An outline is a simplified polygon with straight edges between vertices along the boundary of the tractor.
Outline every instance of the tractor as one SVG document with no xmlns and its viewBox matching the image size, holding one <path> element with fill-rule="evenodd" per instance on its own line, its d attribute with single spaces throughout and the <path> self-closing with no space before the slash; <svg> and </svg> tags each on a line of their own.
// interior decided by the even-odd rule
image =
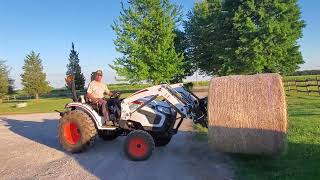
<svg viewBox="0 0 320 180">
<path fill-rule="evenodd" d="M 107 106 L 112 124 L 107 125 L 100 112 L 96 104 L 92 103 L 85 95 L 78 96 L 75 87 L 74 79 L 72 75 L 68 75 L 66 81 L 72 92 L 72 102 L 65 105 L 65 111 L 59 112 L 61 116 L 58 127 L 59 140 L 65 150 L 72 153 L 83 152 L 93 145 L 96 138 L 99 137 L 107 141 L 115 139 L 119 136 L 126 136 L 123 148 L 126 155 L 130 160 L 139 161 L 148 159 L 152 154 L 155 147 L 168 145 L 173 135 L 177 133 L 180 126 L 184 119 L 191 119 L 194 123 L 198 123 L 207 128 L 207 98 L 200 99 L 193 93 L 184 87 L 182 83 L 176 84 L 165 84 L 157 85 L 140 90 L 132 94 L 125 98 L 121 98 L 120 93 L 116 93 L 107 100 Z"/>
</svg>

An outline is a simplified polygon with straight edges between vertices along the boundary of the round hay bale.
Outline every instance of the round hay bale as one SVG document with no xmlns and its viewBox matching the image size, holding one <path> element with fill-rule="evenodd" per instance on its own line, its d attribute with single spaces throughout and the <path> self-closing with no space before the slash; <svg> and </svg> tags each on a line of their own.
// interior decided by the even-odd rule
<svg viewBox="0 0 320 180">
<path fill-rule="evenodd" d="M 17 103 L 16 106 L 16 108 L 22 108 L 27 106 L 27 103 Z"/>
<path fill-rule="evenodd" d="M 208 137 L 208 142 L 210 147 L 215 150 L 225 152 L 255 154 L 279 154 L 286 151 L 287 141 L 287 109 L 284 90 L 280 74 L 258 74 L 256 75 L 250 75 L 246 76 L 242 75 L 213 78 L 210 83 L 208 99 L 208 122 L 209 126 Z"/>
</svg>

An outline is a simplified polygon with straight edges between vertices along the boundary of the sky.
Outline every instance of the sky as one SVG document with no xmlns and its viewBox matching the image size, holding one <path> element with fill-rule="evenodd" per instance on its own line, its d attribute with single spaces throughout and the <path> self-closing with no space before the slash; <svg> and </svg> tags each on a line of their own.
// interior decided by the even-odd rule
<svg viewBox="0 0 320 180">
<path fill-rule="evenodd" d="M 0 0 L 0 59 L 6 60 L 8 65 L 11 69 L 10 76 L 17 81 L 14 82 L 17 89 L 21 89 L 20 78 L 25 56 L 33 50 L 40 54 L 45 72 L 50 85 L 56 88 L 63 87 L 65 74 L 72 41 L 75 45 L 75 48 L 79 53 L 80 64 L 87 81 L 91 72 L 101 68 L 104 72 L 104 81 L 107 83 L 116 83 L 115 78 L 118 75 L 107 65 L 112 63 L 115 58 L 122 55 L 117 53 L 113 42 L 115 35 L 111 28 L 113 22 L 120 14 L 120 0 L 97 0 L 93 1 L 83 0 L 56 0 L 52 1 L 36 0 Z M 307 27 L 303 30 L 304 36 L 298 41 L 300 45 L 305 64 L 301 65 L 301 69 L 320 69 L 320 12 L 318 8 L 320 7 L 320 1 L 312 0 L 300 0 L 298 1 L 302 11 L 302 19 L 306 21 Z M 177 4 L 182 5 L 184 14 L 191 10 L 196 0 L 171 0 Z M 188 79 L 194 80 L 194 76 Z"/>
</svg>

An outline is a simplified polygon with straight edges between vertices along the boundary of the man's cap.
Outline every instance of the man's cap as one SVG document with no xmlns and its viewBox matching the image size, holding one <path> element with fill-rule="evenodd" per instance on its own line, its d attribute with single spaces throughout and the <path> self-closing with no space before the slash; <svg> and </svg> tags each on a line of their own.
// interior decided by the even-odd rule
<svg viewBox="0 0 320 180">
<path fill-rule="evenodd" d="M 96 73 L 96 75 L 103 75 L 102 70 L 97 70 Z"/>
</svg>

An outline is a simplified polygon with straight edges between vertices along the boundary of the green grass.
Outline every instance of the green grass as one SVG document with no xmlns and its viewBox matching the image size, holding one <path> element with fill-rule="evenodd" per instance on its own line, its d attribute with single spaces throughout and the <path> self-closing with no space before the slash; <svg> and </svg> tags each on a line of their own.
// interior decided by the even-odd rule
<svg viewBox="0 0 320 180">
<path fill-rule="evenodd" d="M 235 154 L 231 155 L 232 158 L 236 167 L 236 173 L 240 179 L 291 179 L 305 179 L 303 180 L 312 179 L 320 179 L 320 95 L 312 95 L 308 96 L 301 93 L 292 93 L 287 95 L 289 120 L 288 135 L 288 149 L 287 154 L 277 157 L 273 157 L 249 155 L 243 155 Z M 202 140 L 206 138 L 206 131 L 203 129 L 199 129 L 199 133 L 195 138 Z"/>
<path fill-rule="evenodd" d="M 283 80 L 285 81 L 290 80 L 298 80 L 313 79 L 315 80 L 317 76 L 319 80 L 320 79 L 320 75 L 304 75 L 302 76 L 283 76 Z M 190 85 L 194 87 L 197 86 L 209 86 L 209 81 L 199 81 L 195 82 L 186 82 L 185 84 L 189 83 L 193 85 Z M 311 81 L 308 83 L 316 84 L 316 81 Z M 300 82 L 296 83 L 299 85 L 304 85 L 304 83 Z M 305 88 L 303 89 L 302 87 L 302 90 L 305 90 Z M 293 83 L 290 84 L 293 85 Z"/>
<path fill-rule="evenodd" d="M 66 104 L 72 101 L 71 98 L 62 98 L 58 97 L 60 98 L 44 98 L 37 100 L 33 99 L 29 100 L 23 100 L 11 101 L 0 103 L 0 115 L 17 114 L 41 113 L 54 112 L 54 110 L 64 111 L 65 104 Z M 22 103 L 20 102 L 25 102 L 28 104 L 27 107 L 21 108 L 17 108 L 14 106 L 18 103 Z M 122 95 L 121 93 L 121 98 L 124 98 L 130 95 L 132 93 L 123 93 Z"/>
<path fill-rule="evenodd" d="M 20 114 L 37 113 L 54 112 L 54 110 L 63 110 L 65 106 L 66 103 L 71 102 L 71 98 L 47 98 L 45 99 L 33 100 L 28 100 L 22 101 L 24 100 L 7 102 L 0 103 L 0 114 L 2 115 L 15 114 Z M 28 104 L 27 107 L 21 108 L 16 108 L 15 105 L 20 102 L 25 102 Z"/>
<path fill-rule="evenodd" d="M 302 76 L 284 76 L 283 79 L 286 80 L 299 80 L 312 79 L 316 79 L 318 76 L 318 79 L 320 79 L 320 75 L 304 75 Z"/>
<path fill-rule="evenodd" d="M 127 84 L 121 84 L 119 85 L 115 84 L 112 84 L 108 85 L 108 88 L 112 91 L 120 91 L 133 90 L 137 90 L 146 88 L 152 86 L 152 84 L 137 84 L 133 85 Z"/>
<path fill-rule="evenodd" d="M 193 139 L 200 141 L 207 141 L 207 137 L 208 129 L 204 127 L 203 127 L 199 124 L 194 124 L 193 127 L 197 133 L 193 136 Z"/>
</svg>

